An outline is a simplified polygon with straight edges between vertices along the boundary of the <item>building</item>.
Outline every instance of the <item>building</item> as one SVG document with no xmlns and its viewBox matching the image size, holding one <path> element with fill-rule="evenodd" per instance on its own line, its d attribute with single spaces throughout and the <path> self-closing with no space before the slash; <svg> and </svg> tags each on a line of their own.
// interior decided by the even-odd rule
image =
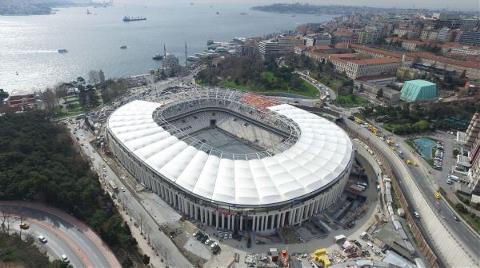
<svg viewBox="0 0 480 268">
<path fill-rule="evenodd" d="M 450 28 L 446 27 L 442 27 L 444 28 L 439 29 L 437 36 L 436 41 L 445 42 L 450 42 L 451 40 L 452 35 L 450 31 Z"/>
<path fill-rule="evenodd" d="M 435 99 L 438 95 L 437 88 L 436 84 L 423 80 L 411 80 L 405 82 L 402 88 L 401 93 L 401 100 L 408 102 L 426 101 Z"/>
<path fill-rule="evenodd" d="M 459 38 L 459 42 L 462 44 L 468 45 L 472 45 L 479 46 L 480 44 L 480 31 L 466 31 L 462 32 Z"/>
<path fill-rule="evenodd" d="M 372 101 L 379 102 L 383 104 L 390 105 L 394 106 L 400 104 L 400 91 L 394 89 L 389 85 L 395 81 L 395 77 L 383 77 L 381 78 L 377 78 L 359 79 L 354 82 L 354 84 L 359 91 L 363 91 L 363 94 Z M 378 98 L 380 90 L 382 96 L 380 99 Z"/>
<path fill-rule="evenodd" d="M 344 72 L 348 77 L 352 79 L 356 79 L 361 77 L 376 76 L 384 75 L 395 74 L 397 69 L 401 64 L 401 60 L 396 58 L 387 57 L 375 58 L 366 58 L 361 56 L 357 53 L 353 54 L 334 54 L 329 56 L 329 60 L 334 66 L 336 71 L 340 72 Z"/>
<path fill-rule="evenodd" d="M 427 65 L 434 65 L 438 68 L 449 71 L 455 71 L 458 73 L 466 72 L 466 76 L 472 79 L 480 79 L 480 62 L 476 61 L 471 61 L 461 60 L 440 56 L 434 54 L 429 52 L 425 52 L 413 52 L 408 54 L 408 58 L 416 58 L 418 63 L 421 63 Z"/>
<path fill-rule="evenodd" d="M 381 32 L 375 27 L 370 27 L 365 27 L 365 29 L 357 32 L 357 42 L 355 43 L 362 44 L 371 44 L 376 42 L 380 39 L 381 35 Z"/>
<path fill-rule="evenodd" d="M 281 227 L 301 224 L 312 216 L 320 213 L 336 202 L 342 193 L 349 176 L 354 157 L 353 145 L 347 134 L 332 122 L 301 109 L 253 94 L 221 89 L 191 88 L 187 90 L 167 93 L 156 102 L 133 101 L 122 106 L 111 114 L 107 122 L 107 145 L 119 161 L 137 180 L 162 198 L 182 214 L 199 222 L 219 229 L 236 231 L 273 232 Z"/>
<path fill-rule="evenodd" d="M 469 165 L 470 169 L 468 171 L 468 186 L 472 191 L 472 203 L 480 203 L 480 144 L 480 113 L 476 112 L 473 117 L 467 129 L 462 138 L 462 142 L 465 144 L 465 148 L 470 151 L 468 153 Z"/>
<path fill-rule="evenodd" d="M 274 57 L 292 53 L 294 53 L 294 47 L 298 45 L 303 45 L 303 40 L 298 38 L 288 36 L 290 37 L 280 37 L 276 39 L 272 39 L 268 40 L 260 41 L 258 45 L 259 52 L 265 57 Z"/>
<path fill-rule="evenodd" d="M 343 43 L 352 43 L 354 39 L 354 33 L 351 31 L 347 29 L 337 29 L 333 34 L 333 42 L 334 44 Z"/>
<path fill-rule="evenodd" d="M 425 44 L 424 42 L 415 40 L 402 40 L 401 43 L 402 48 L 409 51 L 415 51 L 419 48 L 418 47 Z"/>
<path fill-rule="evenodd" d="M 332 41 L 332 38 L 330 34 L 328 33 L 322 33 L 318 34 L 314 34 L 308 35 L 304 37 L 306 47 L 316 46 L 319 46 L 330 45 Z"/>
<path fill-rule="evenodd" d="M 12 109 L 16 111 L 21 111 L 33 109 L 37 107 L 37 102 L 36 98 L 34 94 L 28 94 L 24 95 L 14 95 L 9 97 L 6 101 L 7 106 L 11 109 Z"/>
<path fill-rule="evenodd" d="M 480 54 L 480 47 L 469 46 L 467 45 L 462 45 L 457 43 L 453 43 L 449 42 L 441 45 L 442 53 L 445 54 L 455 54 L 465 56 L 479 56 Z"/>
</svg>

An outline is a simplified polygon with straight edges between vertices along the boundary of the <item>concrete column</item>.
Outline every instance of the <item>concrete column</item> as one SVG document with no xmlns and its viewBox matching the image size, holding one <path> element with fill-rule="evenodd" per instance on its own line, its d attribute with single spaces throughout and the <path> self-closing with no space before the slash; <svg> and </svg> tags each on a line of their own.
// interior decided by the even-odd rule
<svg viewBox="0 0 480 268">
<path fill-rule="evenodd" d="M 213 213 L 210 209 L 208 213 L 209 213 L 209 226 L 211 226 L 213 221 L 212 217 L 213 219 Z"/>
<path fill-rule="evenodd" d="M 240 223 L 239 230 L 242 231 L 243 231 L 243 215 L 241 215 L 240 218 Z"/>
<path fill-rule="evenodd" d="M 265 215 L 267 216 L 264 216 L 264 220 L 263 231 L 267 230 L 268 226 L 268 221 L 269 215 Z"/>
<path fill-rule="evenodd" d="M 218 210 L 214 213 L 216 213 L 216 229 L 220 228 L 219 227 L 219 214 Z"/>
<path fill-rule="evenodd" d="M 256 230 L 256 217 L 254 214 L 252 217 L 252 231 L 255 232 Z"/>
<path fill-rule="evenodd" d="M 273 230 L 275 228 L 274 223 L 275 225 L 275 220 L 276 218 L 278 222 L 277 215 L 279 214 L 273 214 L 272 216 L 271 214 L 271 219 L 270 228 L 268 228 Z"/>
<path fill-rule="evenodd" d="M 194 212 L 194 216 L 195 220 L 198 220 L 198 213 L 197 206 L 195 205 L 193 205 Z"/>
<path fill-rule="evenodd" d="M 204 208 L 202 207 L 200 207 L 200 220 L 203 224 L 204 222 Z"/>
<path fill-rule="evenodd" d="M 228 215 L 227 217 L 227 221 L 228 225 L 227 223 L 227 229 L 230 230 L 231 230 L 231 215 Z"/>
<path fill-rule="evenodd" d="M 258 229 L 260 230 L 258 231 L 263 231 L 264 221 L 264 216 L 260 216 L 260 225 Z"/>
</svg>

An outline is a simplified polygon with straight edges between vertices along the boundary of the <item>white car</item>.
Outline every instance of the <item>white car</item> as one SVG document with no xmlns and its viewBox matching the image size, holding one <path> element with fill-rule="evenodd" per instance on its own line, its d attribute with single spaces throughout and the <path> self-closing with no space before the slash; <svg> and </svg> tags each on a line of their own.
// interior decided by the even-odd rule
<svg viewBox="0 0 480 268">
<path fill-rule="evenodd" d="M 39 235 L 41 236 L 38 236 L 38 240 L 42 243 L 47 243 L 48 241 L 43 235 Z"/>
<path fill-rule="evenodd" d="M 70 262 L 68 256 L 64 254 L 62 255 L 61 256 L 61 260 L 65 263 L 69 263 Z"/>
</svg>

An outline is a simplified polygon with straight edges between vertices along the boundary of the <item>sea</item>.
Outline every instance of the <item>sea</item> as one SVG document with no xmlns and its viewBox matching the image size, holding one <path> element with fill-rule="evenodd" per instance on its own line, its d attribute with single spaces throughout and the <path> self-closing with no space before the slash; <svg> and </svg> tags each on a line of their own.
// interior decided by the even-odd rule
<svg viewBox="0 0 480 268">
<path fill-rule="evenodd" d="M 222 3 L 194 2 L 170 0 L 155 2 L 145 1 L 141 3 L 117 4 L 107 7 L 73 7 L 56 9 L 54 14 L 48 15 L 20 16 L 0 16 L 0 88 L 14 94 L 20 94 L 44 89 L 57 83 L 74 80 L 79 76 L 87 78 L 89 70 L 103 70 L 106 77 L 112 78 L 143 74 L 159 67 L 160 63 L 152 59 L 153 55 L 163 52 L 164 44 L 168 53 L 176 55 L 181 62 L 185 61 L 185 41 L 187 45 L 188 55 L 206 50 L 207 40 L 228 41 L 235 37 L 248 37 L 261 36 L 271 33 L 293 30 L 300 24 L 312 22 L 318 23 L 330 20 L 334 16 L 326 15 L 302 15 L 276 14 L 250 10 L 251 5 Z M 147 21 L 123 22 L 123 16 L 139 16 L 146 17 Z M 68 53 L 60 54 L 57 49 L 67 49 Z M 119 49 L 123 45 L 127 45 L 127 49 Z"/>
</svg>

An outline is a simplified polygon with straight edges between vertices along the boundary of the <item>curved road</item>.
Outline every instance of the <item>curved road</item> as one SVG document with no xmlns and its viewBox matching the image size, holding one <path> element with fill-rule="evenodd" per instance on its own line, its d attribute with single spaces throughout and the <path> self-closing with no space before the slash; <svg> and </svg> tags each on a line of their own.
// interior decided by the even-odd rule
<svg viewBox="0 0 480 268">
<path fill-rule="evenodd" d="M 121 265 L 105 243 L 87 226 L 73 217 L 59 210 L 41 205 L 27 202 L 7 201 L 0 201 L 0 211 L 4 211 L 11 215 L 10 220 L 11 230 L 20 231 L 19 225 L 20 218 L 31 226 L 28 230 L 22 230 L 22 236 L 27 233 L 33 236 L 42 249 L 46 251 L 48 256 L 52 259 L 60 259 L 63 254 L 67 255 L 72 266 L 77 267 L 121 267 Z M 49 242 L 43 244 L 38 242 L 38 235 L 44 235 Z"/>
<path fill-rule="evenodd" d="M 448 267 L 478 267 L 478 252 L 472 252 L 469 248 L 465 248 L 465 244 L 459 241 L 459 239 L 452 234 L 451 229 L 447 227 L 445 223 L 440 220 L 439 214 L 436 208 L 430 206 L 429 200 L 419 188 L 414 176 L 411 171 L 401 159 L 383 142 L 367 130 L 348 120 L 344 119 L 345 124 L 356 133 L 369 140 L 382 152 L 395 169 L 393 171 L 400 181 L 402 188 L 405 190 L 407 198 L 412 202 L 416 210 L 420 213 L 421 217 L 420 223 L 424 231 L 426 231 L 430 241 L 435 249 L 439 253 L 440 257 Z"/>
</svg>

